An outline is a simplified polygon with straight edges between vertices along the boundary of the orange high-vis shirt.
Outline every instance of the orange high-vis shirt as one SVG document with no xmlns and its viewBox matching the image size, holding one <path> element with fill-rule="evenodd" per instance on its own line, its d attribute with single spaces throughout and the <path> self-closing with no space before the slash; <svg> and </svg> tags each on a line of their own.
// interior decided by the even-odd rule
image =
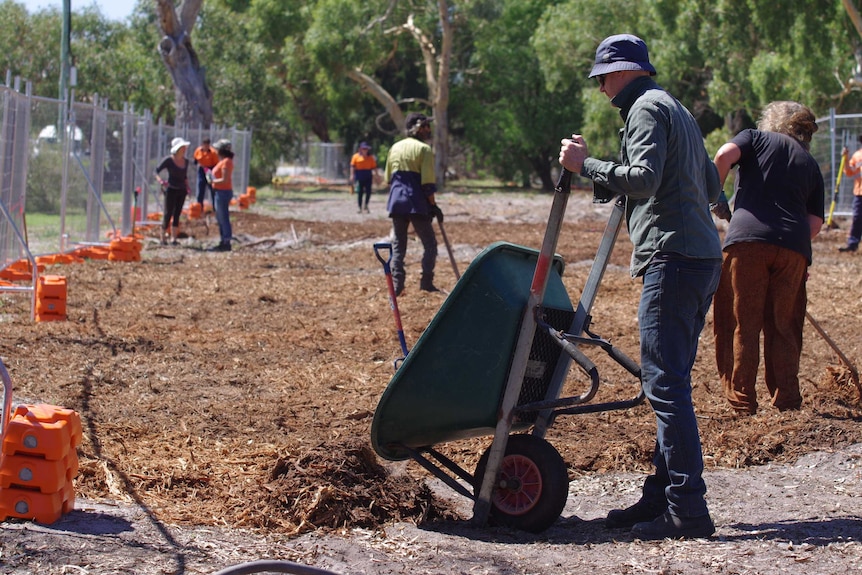
<svg viewBox="0 0 862 575">
<path fill-rule="evenodd" d="M 844 169 L 844 175 L 854 178 L 853 189 L 854 196 L 862 196 L 862 177 L 860 177 L 860 173 L 862 173 L 862 148 L 853 153 L 851 157 L 846 161 Z"/>
<path fill-rule="evenodd" d="M 212 170 L 213 182 L 212 186 L 214 190 L 221 191 L 232 190 L 232 175 L 234 168 L 234 163 L 232 158 L 224 158 L 215 165 Z"/>
<path fill-rule="evenodd" d="M 202 145 L 195 150 L 193 157 L 198 164 L 206 168 L 212 169 L 217 164 L 219 160 L 217 151 L 210 146 L 209 150 L 204 150 Z"/>
<path fill-rule="evenodd" d="M 364 157 L 360 153 L 355 153 L 352 157 L 351 162 L 351 166 L 353 166 L 355 170 L 372 170 L 377 168 L 376 158 L 370 154 Z"/>
</svg>

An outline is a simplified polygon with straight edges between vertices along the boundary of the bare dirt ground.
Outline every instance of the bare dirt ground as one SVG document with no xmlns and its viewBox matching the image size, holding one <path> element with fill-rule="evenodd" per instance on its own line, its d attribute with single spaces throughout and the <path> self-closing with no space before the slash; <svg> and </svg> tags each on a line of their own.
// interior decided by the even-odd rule
<svg viewBox="0 0 862 575">
<path fill-rule="evenodd" d="M 28 302 L 22 296 L 0 295 L 0 356 L 12 375 L 15 403 L 48 403 L 77 409 L 85 423 L 75 510 L 51 526 L 11 519 L 0 523 L 0 574 L 207 574 L 248 561 L 277 558 L 342 573 L 560 574 L 588 570 L 603 573 L 833 574 L 862 572 L 862 406 L 848 369 L 808 323 L 800 378 L 805 402 L 800 412 L 780 413 L 769 406 L 762 383 L 761 410 L 755 417 L 734 417 L 722 399 L 715 371 L 711 316 L 702 337 L 700 355 L 694 370 L 694 389 L 707 467 L 708 498 L 718 532 L 712 540 L 641 542 L 601 526 L 606 510 L 633 502 L 650 458 L 655 423 L 648 407 L 559 419 L 547 436 L 569 466 L 569 500 L 559 521 L 542 535 L 470 524 L 471 504 L 412 463 L 381 461 L 369 448 L 369 428 L 377 402 L 393 373 L 393 361 L 401 355 L 382 270 L 370 246 L 389 235 L 383 195 L 374 195 L 371 214 L 357 214 L 353 197 L 324 191 L 267 196 L 233 218 L 237 249 L 229 254 L 202 251 L 217 240 L 215 227 L 193 222 L 181 247 L 161 247 L 149 236 L 141 263 L 88 262 L 48 268 L 69 278 L 68 322 L 30 323 Z M 538 249 L 552 200 L 546 193 L 442 193 L 448 235 L 461 272 L 482 249 L 499 239 Z M 838 253 L 848 222 L 838 219 L 841 228 L 818 236 L 809 286 L 809 310 L 855 365 L 862 363 L 862 255 Z M 622 232 L 593 310 L 593 330 L 637 358 L 636 308 L 640 284 L 628 277 L 629 240 Z M 557 250 L 567 263 L 564 280 L 572 300 L 577 301 L 604 228 L 609 208 L 592 205 L 585 193 L 574 193 Z M 399 304 L 408 345 L 415 343 L 446 297 L 418 291 L 420 244 L 414 243 L 408 254 L 408 284 Z M 454 442 L 438 447 L 471 472 L 491 437 Z M 631 379 L 598 359 L 605 398 L 630 397 Z M 450 290 L 456 281 L 441 240 L 437 285 Z"/>
</svg>

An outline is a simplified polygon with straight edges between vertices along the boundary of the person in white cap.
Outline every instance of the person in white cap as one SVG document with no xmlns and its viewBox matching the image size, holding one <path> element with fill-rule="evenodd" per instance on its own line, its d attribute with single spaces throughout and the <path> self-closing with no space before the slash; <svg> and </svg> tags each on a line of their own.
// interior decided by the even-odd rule
<svg viewBox="0 0 862 575">
<path fill-rule="evenodd" d="M 164 195 L 164 205 L 161 241 L 163 245 L 167 243 L 169 227 L 172 245 L 177 245 L 180 217 L 185 200 L 189 192 L 188 173 L 188 161 L 185 156 L 190 142 L 180 137 L 175 137 L 171 143 L 170 154 L 164 158 L 154 171 L 157 180 L 162 188 Z M 163 171 L 167 171 L 168 176 L 167 181 L 160 176 Z"/>
<path fill-rule="evenodd" d="M 630 528 L 635 538 L 648 539 L 707 537 L 716 531 L 705 502 L 702 450 L 691 395 L 691 370 L 697 353 L 698 339 L 720 277 L 721 246 L 709 207 L 719 199 L 721 188 L 717 171 L 704 146 L 702 134 L 690 111 L 651 79 L 656 73 L 643 40 L 628 33 L 608 37 L 599 45 L 590 75 L 624 120 L 620 161 L 606 161 L 591 157 L 584 138 L 576 134 L 562 141 L 559 159 L 563 167 L 594 182 L 594 201 L 605 202 L 623 195 L 629 234 L 634 246 L 630 272 L 644 281 L 637 315 L 640 331 L 641 383 L 657 419 L 657 433 L 653 459 L 656 471 L 645 480 L 640 500 L 629 508 L 610 511 L 605 522 L 608 528 Z"/>
</svg>

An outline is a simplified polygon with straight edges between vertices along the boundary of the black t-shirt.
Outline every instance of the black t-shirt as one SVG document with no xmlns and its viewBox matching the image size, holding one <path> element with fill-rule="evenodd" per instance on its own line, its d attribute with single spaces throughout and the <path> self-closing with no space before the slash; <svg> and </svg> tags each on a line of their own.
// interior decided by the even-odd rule
<svg viewBox="0 0 862 575">
<path fill-rule="evenodd" d="M 781 246 L 802 253 L 811 264 L 810 227 L 808 221 L 809 214 L 823 219 L 825 199 L 823 176 L 815 159 L 797 140 L 784 134 L 748 129 L 739 133 L 732 141 L 741 151 L 736 182 L 733 217 L 727 229 L 724 247 L 743 242 L 763 242 Z"/>
<path fill-rule="evenodd" d="M 167 170 L 168 174 L 168 187 L 177 190 L 186 191 L 187 187 L 187 180 L 188 160 L 186 160 L 185 166 L 181 167 L 177 165 L 172 156 L 169 155 L 164 158 L 155 171 L 158 175 L 162 170 Z"/>
</svg>

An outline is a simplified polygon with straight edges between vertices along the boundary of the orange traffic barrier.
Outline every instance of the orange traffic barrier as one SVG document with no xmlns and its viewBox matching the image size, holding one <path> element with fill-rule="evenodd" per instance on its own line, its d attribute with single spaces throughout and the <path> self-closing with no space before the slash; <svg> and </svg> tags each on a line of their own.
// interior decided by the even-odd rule
<svg viewBox="0 0 862 575">
<path fill-rule="evenodd" d="M 8 456 L 17 454 L 41 457 L 47 460 L 64 460 L 82 441 L 82 426 L 79 414 L 71 409 L 45 404 L 21 405 L 16 408 L 6 427 L 6 434 L 3 441 L 2 454 Z"/>
<path fill-rule="evenodd" d="M 0 279 L 8 281 L 31 281 L 33 276 L 32 273 L 32 265 L 29 259 L 21 259 L 15 261 L 0 271 Z M 39 273 L 44 272 L 45 266 L 37 262 L 36 266 Z"/>
<path fill-rule="evenodd" d="M 0 520 L 11 517 L 34 520 L 40 523 L 49 524 L 56 522 L 62 515 L 74 510 L 75 494 L 72 482 L 66 482 L 61 490 L 50 494 L 44 494 L 37 490 L 15 487 L 11 487 L 7 489 L 0 489 Z"/>
<path fill-rule="evenodd" d="M 38 279 L 36 287 L 36 321 L 61 321 L 66 319 L 67 282 L 65 276 L 49 275 L 41 275 Z"/>
<path fill-rule="evenodd" d="M 77 457 L 66 457 L 60 460 L 50 460 L 40 457 L 20 455 L 3 456 L 3 463 L 0 467 L 0 488 L 21 487 L 38 490 L 42 493 L 48 494 L 60 491 L 67 482 L 77 475 L 78 467 Z"/>
<path fill-rule="evenodd" d="M 56 264 L 81 263 L 85 260 L 82 258 L 71 253 L 64 254 L 53 254 L 41 256 L 37 256 L 36 259 L 37 264 L 51 265 Z"/>
<path fill-rule="evenodd" d="M 32 405 L 19 405 L 6 425 L 6 432 L 0 453 L 0 521 L 10 517 L 35 520 L 44 523 L 53 523 L 63 514 L 73 510 L 75 497 L 73 480 L 78 471 L 77 447 L 81 444 L 82 430 L 80 416 L 73 410 L 45 404 Z"/>
<path fill-rule="evenodd" d="M 97 246 L 85 246 L 75 250 L 73 253 L 78 256 L 86 259 L 107 260 L 110 252 L 109 247 Z"/>
<path fill-rule="evenodd" d="M 203 207 L 201 203 L 197 202 L 194 202 L 190 204 L 188 211 L 188 217 L 191 219 L 198 219 L 202 216 L 203 212 Z"/>
</svg>

